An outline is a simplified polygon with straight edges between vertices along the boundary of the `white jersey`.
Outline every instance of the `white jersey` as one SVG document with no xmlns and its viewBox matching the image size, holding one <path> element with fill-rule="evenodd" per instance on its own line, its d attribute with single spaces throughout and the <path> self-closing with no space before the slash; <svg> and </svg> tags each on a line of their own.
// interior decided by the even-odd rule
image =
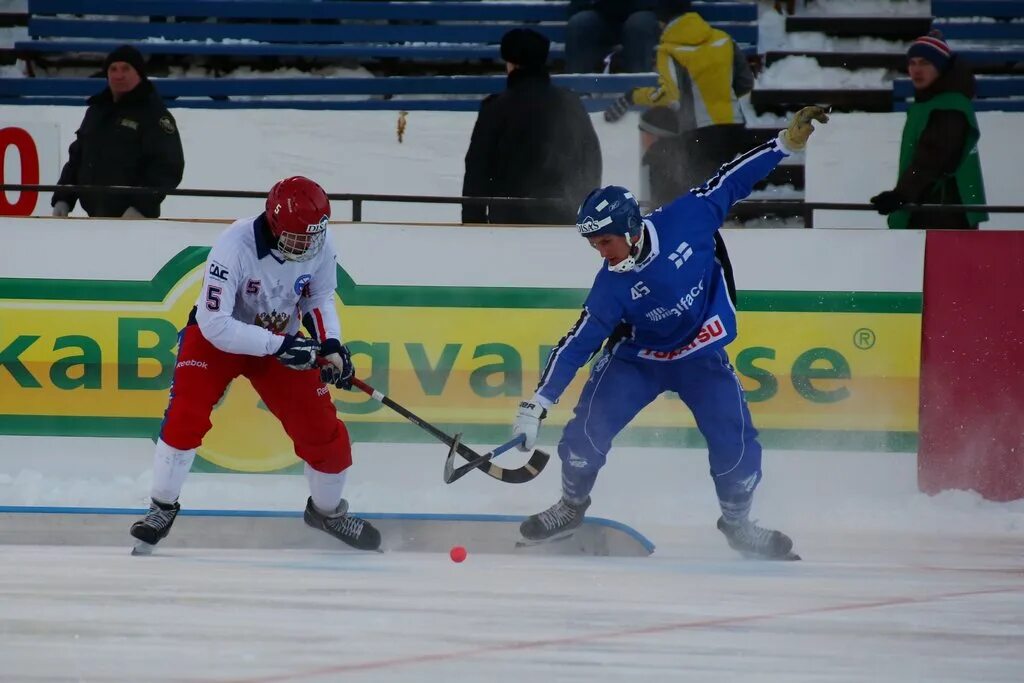
<svg viewBox="0 0 1024 683">
<path fill-rule="evenodd" d="M 203 336 L 217 348 L 229 353 L 259 356 L 272 355 L 280 349 L 283 334 L 294 334 L 300 329 L 303 316 L 308 314 L 312 320 L 318 340 L 341 339 L 340 323 L 333 303 L 337 283 L 336 254 L 329 239 L 325 239 L 319 253 L 310 260 L 300 262 L 286 260 L 268 245 L 261 227 L 266 219 L 261 216 L 238 220 L 220 236 L 212 248 L 207 261 L 202 290 L 197 300 L 195 317 Z"/>
</svg>

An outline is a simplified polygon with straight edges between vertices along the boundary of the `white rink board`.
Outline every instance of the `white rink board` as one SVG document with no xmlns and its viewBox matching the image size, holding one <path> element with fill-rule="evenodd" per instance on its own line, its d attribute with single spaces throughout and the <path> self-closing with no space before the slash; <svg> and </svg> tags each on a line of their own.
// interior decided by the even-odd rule
<svg viewBox="0 0 1024 683">
<path fill-rule="evenodd" d="M 464 160 L 477 112 L 408 112 L 404 141 L 399 143 L 396 136 L 397 111 L 210 110 L 172 108 L 179 127 L 186 163 L 181 188 L 265 191 L 283 177 L 306 174 L 331 192 L 385 194 L 462 196 Z M 640 135 L 635 112 L 616 124 L 608 124 L 599 113 L 590 115 L 600 140 L 604 164 L 603 184 L 617 184 L 637 189 L 639 182 Z M 41 171 L 41 183 L 55 183 L 85 111 L 85 106 L 0 106 L 0 119 L 7 126 L 54 122 L 60 140 L 46 143 L 60 150 L 59 165 L 49 161 Z M 182 218 L 232 218 L 256 212 L 252 199 L 169 197 L 161 205 L 162 216 Z M 461 208 L 456 205 L 365 203 L 362 217 L 366 220 L 460 222 Z M 33 215 L 50 215 L 50 195 L 42 195 Z M 346 201 L 335 206 L 334 218 L 349 219 L 352 205 Z M 79 206 L 73 215 L 85 215 Z"/>
<path fill-rule="evenodd" d="M 358 284 L 589 288 L 600 265 L 599 257 L 573 229 L 546 227 L 529 228 L 384 225 L 369 223 L 341 223 L 330 228 L 341 264 Z M 757 230 L 723 230 L 740 290 L 920 292 L 923 283 L 924 233 L 920 231 L 816 231 L 797 229 Z M 221 223 L 30 218 L 6 218 L 6 248 L 0 256 L 0 277 L 123 280 L 148 280 L 183 247 L 210 245 L 227 226 Z M 47 245 L 46 259 L 38 260 L 22 256 L 38 252 L 41 243 Z M 249 205 L 252 215 L 261 211 L 259 205 Z"/>
</svg>

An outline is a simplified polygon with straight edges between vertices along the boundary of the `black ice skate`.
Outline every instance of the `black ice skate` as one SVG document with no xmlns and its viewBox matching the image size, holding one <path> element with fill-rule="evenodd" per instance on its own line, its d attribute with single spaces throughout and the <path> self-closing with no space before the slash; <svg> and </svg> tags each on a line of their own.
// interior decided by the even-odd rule
<svg viewBox="0 0 1024 683">
<path fill-rule="evenodd" d="M 320 513 L 314 506 L 311 496 L 307 502 L 304 514 L 304 521 L 311 527 L 322 530 L 335 537 L 352 547 L 361 550 L 380 550 L 381 536 L 378 530 L 368 522 L 353 515 L 347 514 L 348 505 L 347 501 L 343 499 L 334 513 L 327 515 Z"/>
<path fill-rule="evenodd" d="M 180 509 L 180 505 L 176 502 L 171 504 L 163 503 L 151 499 L 149 511 L 144 518 L 134 523 L 130 529 L 130 533 L 138 542 L 132 551 L 132 555 L 147 555 L 151 553 L 156 544 L 168 534 Z"/>
<path fill-rule="evenodd" d="M 559 502 L 539 514 L 529 516 L 520 526 L 520 532 L 527 541 L 538 542 L 566 538 L 577 528 L 582 524 L 586 512 L 591 502 L 589 496 L 582 503 L 575 503 L 563 497 Z"/>
<path fill-rule="evenodd" d="M 792 552 L 793 541 L 781 531 L 766 529 L 758 526 L 749 520 L 735 524 L 727 522 L 724 517 L 720 517 L 717 523 L 717 527 L 725 536 L 731 548 L 741 553 L 744 557 L 761 559 L 782 560 L 800 560 L 799 556 Z"/>
</svg>

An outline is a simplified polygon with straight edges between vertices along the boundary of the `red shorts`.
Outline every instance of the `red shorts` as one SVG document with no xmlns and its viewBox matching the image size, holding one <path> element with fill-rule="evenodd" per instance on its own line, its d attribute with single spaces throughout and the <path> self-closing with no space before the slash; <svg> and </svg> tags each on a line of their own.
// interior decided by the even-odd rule
<svg viewBox="0 0 1024 683">
<path fill-rule="evenodd" d="M 352 464 L 350 437 L 344 423 L 339 420 L 327 386 L 321 382 L 318 370 L 299 371 L 287 368 L 272 356 L 260 357 L 228 353 L 218 349 L 205 339 L 197 325 L 189 325 L 182 335 L 167 409 L 161 429 L 161 439 L 170 446 L 182 450 L 197 448 L 211 427 L 211 413 L 232 380 L 241 375 L 248 379 L 272 414 L 276 416 L 293 442 L 296 455 L 318 471 L 326 473 L 339 473 Z"/>
</svg>

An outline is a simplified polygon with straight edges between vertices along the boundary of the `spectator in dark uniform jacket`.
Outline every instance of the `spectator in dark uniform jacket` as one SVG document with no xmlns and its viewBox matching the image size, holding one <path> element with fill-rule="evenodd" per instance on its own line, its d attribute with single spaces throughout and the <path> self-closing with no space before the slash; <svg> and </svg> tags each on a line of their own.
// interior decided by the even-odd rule
<svg viewBox="0 0 1024 683">
<path fill-rule="evenodd" d="M 501 56 L 507 63 L 507 90 L 486 98 L 482 103 L 465 159 L 464 196 L 551 198 L 559 200 L 555 207 L 526 207 L 463 205 L 463 223 L 574 224 L 578 207 L 589 191 L 601 182 L 601 156 L 599 142 L 590 119 L 578 96 L 552 84 L 546 67 L 549 45 L 548 39 L 531 29 L 513 29 L 502 38 Z"/>
<path fill-rule="evenodd" d="M 57 182 L 61 185 L 132 186 L 173 189 L 181 182 L 184 166 L 183 152 L 176 123 L 146 75 L 143 57 L 135 47 L 124 45 L 107 55 L 104 66 L 108 85 L 103 91 L 89 98 L 86 114 L 69 149 L 69 157 Z M 79 200 L 89 217 L 158 218 L 164 194 L 112 194 L 84 193 L 80 198 L 75 191 L 64 190 L 53 193 L 53 216 L 67 216 Z"/>
</svg>

